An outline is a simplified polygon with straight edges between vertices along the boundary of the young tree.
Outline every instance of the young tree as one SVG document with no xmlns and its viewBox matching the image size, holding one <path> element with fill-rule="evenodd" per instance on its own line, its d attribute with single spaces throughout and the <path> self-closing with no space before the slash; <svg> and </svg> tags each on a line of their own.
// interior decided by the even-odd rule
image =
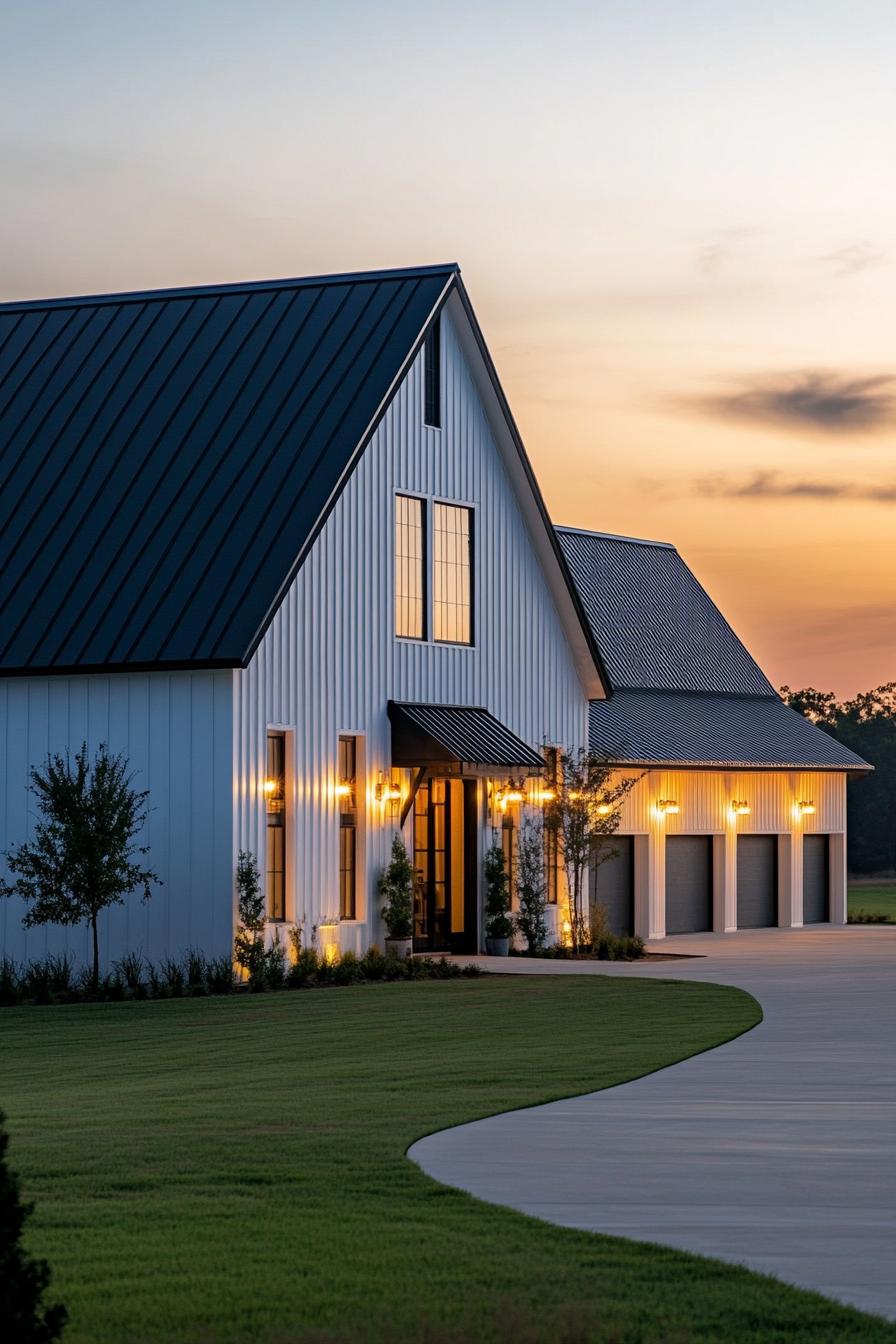
<svg viewBox="0 0 896 1344">
<path fill-rule="evenodd" d="M 50 756 L 42 769 L 31 769 L 29 791 L 37 797 L 40 816 L 35 826 L 34 839 L 6 852 L 7 866 L 16 879 L 11 884 L 0 877 L 0 896 L 19 896 L 30 906 L 22 920 L 25 928 L 50 923 L 72 925 L 87 922 L 92 936 L 92 986 L 97 990 L 99 977 L 98 915 L 106 908 L 121 903 L 130 892 L 142 888 L 144 902 L 151 897 L 151 884 L 161 882 L 157 874 L 138 861 L 149 849 L 134 843 L 148 817 L 147 792 L 134 791 L 126 757 L 110 754 L 106 744 L 101 744 L 91 767 L 86 741 L 75 757 Z"/>
<path fill-rule="evenodd" d="M 264 941 L 265 913 L 265 895 L 262 886 L 256 858 L 251 852 L 239 850 L 236 877 L 238 907 L 238 926 L 234 939 L 234 959 L 241 968 L 247 972 L 250 985 L 255 988 L 263 987 L 266 964 Z"/>
<path fill-rule="evenodd" d="M 576 954 L 588 940 L 589 925 L 585 884 L 587 872 L 613 856 L 612 837 L 618 828 L 621 803 L 637 781 L 635 777 L 619 777 L 614 781 L 614 769 L 603 759 L 583 749 L 561 754 L 554 796 L 545 809 L 545 823 L 555 830 L 567 881 L 572 949 Z"/>
<path fill-rule="evenodd" d="M 485 930 L 487 938 L 498 939 L 511 938 L 513 931 L 513 924 L 508 913 L 511 905 L 510 880 L 507 870 L 506 859 L 502 846 L 496 842 L 486 852 L 484 859 L 485 893 Z"/>
<path fill-rule="evenodd" d="M 413 931 L 413 896 L 415 872 L 400 834 L 395 834 L 392 844 L 390 862 L 379 877 L 378 891 L 383 903 L 381 914 L 390 938 L 398 940 L 411 938 Z"/>
<path fill-rule="evenodd" d="M 516 917 L 516 927 L 526 940 L 528 953 L 537 953 L 544 945 L 547 936 L 546 909 L 546 880 L 544 858 L 544 830 L 541 821 L 526 815 L 520 827 L 517 852 L 516 885 L 519 908 Z"/>
<path fill-rule="evenodd" d="M 42 1299 L 51 1277 L 47 1261 L 28 1257 L 21 1244 L 23 1226 L 33 1210 L 33 1204 L 22 1202 L 17 1176 L 9 1170 L 5 1159 L 9 1139 L 4 1126 L 5 1116 L 0 1111 L 0 1314 L 5 1338 L 18 1344 L 49 1344 L 60 1337 L 69 1315 L 63 1305 L 44 1306 Z"/>
</svg>

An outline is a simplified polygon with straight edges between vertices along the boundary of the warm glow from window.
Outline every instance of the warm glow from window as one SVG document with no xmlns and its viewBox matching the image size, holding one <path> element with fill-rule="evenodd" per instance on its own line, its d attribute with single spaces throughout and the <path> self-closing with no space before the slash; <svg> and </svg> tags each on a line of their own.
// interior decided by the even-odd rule
<svg viewBox="0 0 896 1344">
<path fill-rule="evenodd" d="M 395 507 L 395 634 L 403 638 L 424 639 L 426 635 L 425 626 L 425 549 L 424 504 L 422 500 L 402 495 L 396 495 Z"/>
<path fill-rule="evenodd" d="M 440 642 L 468 644 L 472 643 L 472 591 L 471 568 L 472 533 L 472 511 L 466 507 L 435 503 L 433 517 L 433 638 Z"/>
</svg>

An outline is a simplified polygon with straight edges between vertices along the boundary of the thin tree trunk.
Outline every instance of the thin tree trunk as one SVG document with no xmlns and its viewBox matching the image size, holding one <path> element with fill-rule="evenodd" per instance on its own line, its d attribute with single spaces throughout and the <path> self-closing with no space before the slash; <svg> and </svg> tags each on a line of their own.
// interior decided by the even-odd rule
<svg viewBox="0 0 896 1344">
<path fill-rule="evenodd" d="M 99 960 L 98 935 L 96 915 L 94 915 L 91 920 L 93 956 L 92 985 L 94 993 L 98 991 L 99 972 Z"/>
</svg>

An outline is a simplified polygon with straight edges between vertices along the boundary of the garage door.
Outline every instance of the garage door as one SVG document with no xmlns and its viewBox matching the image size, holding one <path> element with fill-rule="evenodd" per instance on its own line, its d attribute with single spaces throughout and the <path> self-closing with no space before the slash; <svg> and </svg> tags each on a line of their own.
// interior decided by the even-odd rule
<svg viewBox="0 0 896 1344">
<path fill-rule="evenodd" d="M 828 922 L 830 918 L 829 899 L 829 843 L 828 836 L 806 835 L 803 842 L 803 924 Z"/>
<path fill-rule="evenodd" d="M 591 871 L 591 907 L 600 906 L 604 907 L 607 929 L 618 936 L 631 936 L 634 931 L 633 836 L 617 835 L 612 837 L 612 849 L 617 851 L 615 857 L 607 859 Z"/>
<path fill-rule="evenodd" d="M 712 931 L 712 917 L 711 836 L 673 836 L 666 839 L 666 934 Z"/>
<path fill-rule="evenodd" d="M 758 928 L 777 926 L 777 837 L 764 835 L 739 835 L 737 841 L 737 928 Z"/>
</svg>

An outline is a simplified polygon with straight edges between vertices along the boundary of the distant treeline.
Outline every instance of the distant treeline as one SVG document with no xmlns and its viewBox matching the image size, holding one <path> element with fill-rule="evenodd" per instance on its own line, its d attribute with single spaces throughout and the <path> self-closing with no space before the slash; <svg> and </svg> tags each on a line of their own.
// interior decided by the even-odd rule
<svg viewBox="0 0 896 1344">
<path fill-rule="evenodd" d="M 797 691 L 782 686 L 781 695 L 790 705 L 874 766 L 874 773 L 850 782 L 847 791 L 848 821 L 848 866 L 852 873 L 870 873 L 896 869 L 896 681 L 844 701 L 838 701 L 833 693 L 808 688 Z"/>
</svg>

